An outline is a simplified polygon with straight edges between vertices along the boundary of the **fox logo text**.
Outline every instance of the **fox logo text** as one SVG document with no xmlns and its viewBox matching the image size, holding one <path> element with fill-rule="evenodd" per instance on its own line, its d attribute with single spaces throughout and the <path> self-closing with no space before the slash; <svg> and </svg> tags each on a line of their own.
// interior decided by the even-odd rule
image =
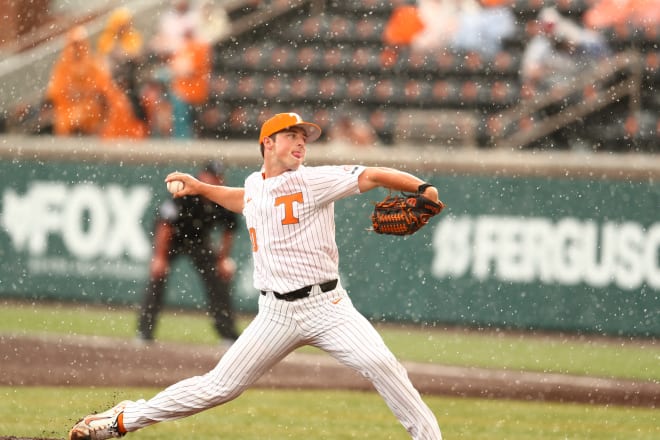
<svg viewBox="0 0 660 440">
<path fill-rule="evenodd" d="M 151 199 L 151 190 L 145 186 L 133 186 L 126 188 L 116 184 L 101 186 L 91 183 L 70 184 L 56 181 L 33 181 L 24 194 L 19 194 L 13 189 L 5 189 L 3 196 L 3 211 L 1 215 L 1 224 L 9 235 L 14 249 L 19 252 L 25 252 L 32 257 L 48 256 L 50 244 L 59 239 L 67 253 L 79 260 L 90 260 L 96 258 L 115 260 L 125 257 L 134 261 L 146 261 L 150 256 L 150 245 L 142 226 L 142 218 Z"/>
</svg>

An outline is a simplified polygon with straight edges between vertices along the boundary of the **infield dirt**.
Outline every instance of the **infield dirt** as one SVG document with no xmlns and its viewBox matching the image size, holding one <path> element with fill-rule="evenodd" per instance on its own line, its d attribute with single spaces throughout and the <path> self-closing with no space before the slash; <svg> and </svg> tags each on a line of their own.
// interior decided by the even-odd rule
<svg viewBox="0 0 660 440">
<path fill-rule="evenodd" d="M 39 336 L 0 335 L 0 358 L 3 364 L 0 374 L 0 385 L 9 386 L 35 385 L 50 386 L 145 386 L 164 387 L 187 377 L 202 374 L 213 368 L 224 351 L 221 347 L 157 342 L 147 345 L 126 340 L 90 336 L 80 337 L 47 335 Z M 536 400 L 657 407 L 660 402 L 660 383 L 650 382 L 477 368 L 468 368 L 431 364 L 403 362 L 412 381 L 422 394 Z M 254 386 L 272 388 L 340 389 L 373 390 L 372 385 L 357 373 L 326 355 L 305 354 L 294 352 L 259 379 Z"/>
<path fill-rule="evenodd" d="M 219 347 L 166 343 L 140 344 L 122 339 L 44 335 L 34 336 L 0 335 L 1 386 L 105 386 L 109 387 L 146 386 L 164 387 L 179 380 L 204 373 L 213 368 L 225 350 Z M 411 379 L 422 394 L 571 402 L 657 407 L 660 402 L 660 383 L 550 374 L 448 366 L 404 362 Z M 355 372 L 326 355 L 292 353 L 263 376 L 254 386 L 268 388 L 373 390 L 371 384 Z M 8 436 L 0 440 L 59 440 L 46 438 L 31 438 Z"/>
</svg>

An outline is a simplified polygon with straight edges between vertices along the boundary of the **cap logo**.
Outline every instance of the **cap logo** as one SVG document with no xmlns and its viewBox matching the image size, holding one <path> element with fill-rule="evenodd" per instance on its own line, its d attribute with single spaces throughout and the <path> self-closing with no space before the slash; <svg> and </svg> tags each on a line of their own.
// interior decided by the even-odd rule
<svg viewBox="0 0 660 440">
<path fill-rule="evenodd" d="M 289 112 L 288 115 L 292 117 L 296 120 L 296 123 L 300 123 L 303 122 L 302 118 L 298 114 L 293 112 Z"/>
</svg>

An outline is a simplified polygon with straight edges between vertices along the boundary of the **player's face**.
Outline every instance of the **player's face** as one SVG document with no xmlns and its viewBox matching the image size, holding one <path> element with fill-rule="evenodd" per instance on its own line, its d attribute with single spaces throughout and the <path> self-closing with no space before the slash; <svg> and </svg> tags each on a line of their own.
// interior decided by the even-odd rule
<svg viewBox="0 0 660 440">
<path fill-rule="evenodd" d="M 282 131 L 273 136 L 273 148 L 274 158 L 284 170 L 296 170 L 304 161 L 306 153 L 306 134 L 304 130 L 300 128 L 294 127 L 289 130 Z"/>
</svg>

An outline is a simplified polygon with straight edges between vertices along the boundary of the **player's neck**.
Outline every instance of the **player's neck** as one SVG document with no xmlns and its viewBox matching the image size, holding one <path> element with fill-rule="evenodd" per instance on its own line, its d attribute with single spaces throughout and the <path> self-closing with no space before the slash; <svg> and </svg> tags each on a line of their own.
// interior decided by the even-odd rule
<svg viewBox="0 0 660 440">
<path fill-rule="evenodd" d="M 294 171 L 299 167 L 297 166 L 294 168 L 288 167 L 280 162 L 266 160 L 264 164 L 262 171 L 262 175 L 263 175 L 265 179 L 276 177 L 290 171 Z"/>
</svg>

